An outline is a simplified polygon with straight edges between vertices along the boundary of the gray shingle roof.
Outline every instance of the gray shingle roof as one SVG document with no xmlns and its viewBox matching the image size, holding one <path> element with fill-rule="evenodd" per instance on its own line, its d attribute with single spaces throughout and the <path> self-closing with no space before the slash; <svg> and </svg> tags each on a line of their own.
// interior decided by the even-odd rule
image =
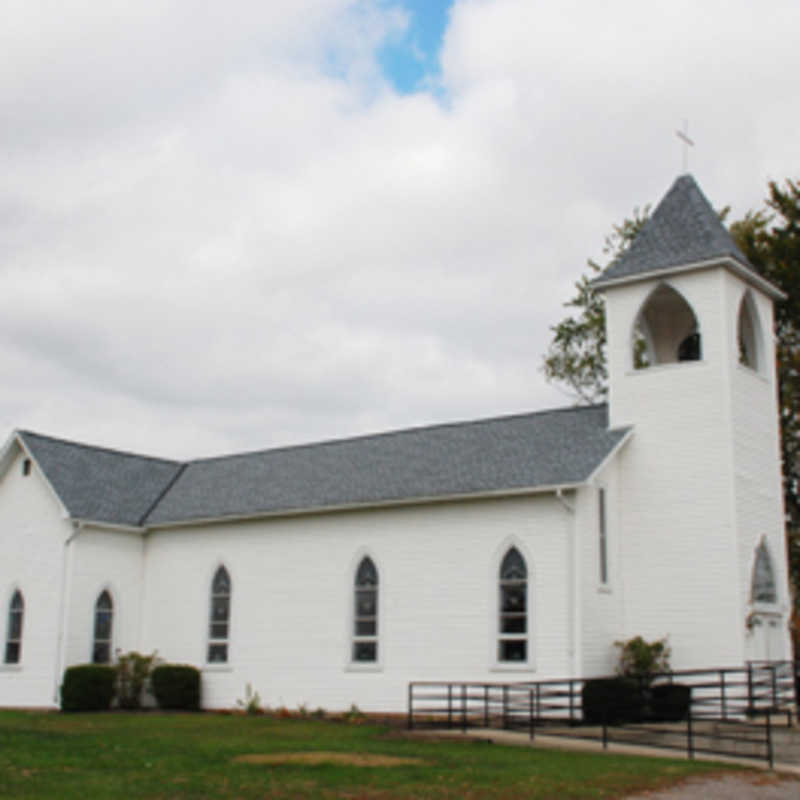
<svg viewBox="0 0 800 800">
<path fill-rule="evenodd" d="M 179 462 L 141 456 L 62 440 L 22 430 L 19 435 L 71 516 L 76 518 L 122 525 L 137 525 L 170 484 L 182 467 Z"/>
<path fill-rule="evenodd" d="M 606 405 L 570 408 L 404 430 L 394 432 L 180 463 L 103 449 L 24 432 L 19 434 L 73 517 L 119 524 L 154 526 L 195 520 L 330 509 L 338 507 L 419 500 L 577 484 L 585 481 L 623 438 L 629 429 L 609 430 Z"/>
<path fill-rule="evenodd" d="M 609 431 L 606 405 L 558 410 L 405 430 L 396 432 L 191 462 L 168 492 L 148 516 L 148 525 L 238 515 L 273 513 L 474 494 L 583 482 L 622 439 L 627 430 Z"/>
<path fill-rule="evenodd" d="M 678 178 L 647 221 L 629 248 L 604 271 L 594 282 L 600 286 L 606 281 L 625 278 L 679 266 L 727 257 L 733 258 L 755 274 L 755 270 L 735 242 L 702 192 L 692 176 L 687 174 Z"/>
</svg>

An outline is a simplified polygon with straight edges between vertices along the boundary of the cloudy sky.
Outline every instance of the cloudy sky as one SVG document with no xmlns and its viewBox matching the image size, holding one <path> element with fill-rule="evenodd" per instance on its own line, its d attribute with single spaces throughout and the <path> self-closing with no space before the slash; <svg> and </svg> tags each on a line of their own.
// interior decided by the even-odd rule
<svg viewBox="0 0 800 800">
<path fill-rule="evenodd" d="M 110 446 L 181 458 L 563 405 L 571 401 L 544 380 L 540 368 L 550 333 L 589 257 L 601 258 L 603 237 L 636 206 L 657 202 L 681 170 L 681 148 L 674 131 L 687 119 L 694 141 L 689 167 L 715 206 L 732 205 L 734 218 L 763 203 L 768 179 L 800 178 L 798 92 L 800 15 L 797 0 L 673 0 L 669 3 L 508 0 L 244 0 L 203 5 L 192 0 L 61 0 L 5 0 L 0 35 L 0 332 L 0 434 L 19 427 Z"/>
</svg>

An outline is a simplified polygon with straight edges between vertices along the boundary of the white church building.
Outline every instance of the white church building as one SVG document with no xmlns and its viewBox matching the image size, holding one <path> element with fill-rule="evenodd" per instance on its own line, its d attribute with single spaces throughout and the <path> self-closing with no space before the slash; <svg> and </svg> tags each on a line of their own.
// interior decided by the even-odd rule
<svg viewBox="0 0 800 800">
<path fill-rule="evenodd" d="M 609 674 L 615 666 L 615 639 L 668 637 L 674 668 L 741 666 L 748 660 L 789 658 L 789 595 L 785 552 L 772 305 L 784 295 L 749 265 L 690 175 L 678 178 L 630 248 L 594 283 L 607 304 L 609 403 L 439 425 L 182 463 L 101 448 L 24 431 L 14 432 L 0 455 L 0 628 L 0 706 L 56 707 L 64 668 L 77 663 L 113 661 L 117 651 L 136 650 L 201 668 L 204 707 L 231 708 L 250 683 L 268 706 L 397 711 L 404 710 L 409 680 L 515 681 Z"/>
</svg>

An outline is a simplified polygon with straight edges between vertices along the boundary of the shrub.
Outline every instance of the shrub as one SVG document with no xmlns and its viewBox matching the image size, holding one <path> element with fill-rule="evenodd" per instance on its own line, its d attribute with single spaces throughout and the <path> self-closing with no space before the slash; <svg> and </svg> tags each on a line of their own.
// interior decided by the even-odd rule
<svg viewBox="0 0 800 800">
<path fill-rule="evenodd" d="M 264 713 L 261 704 L 260 694 L 256 691 L 253 691 L 251 683 L 248 682 L 245 687 L 245 695 L 244 699 L 237 699 L 236 705 L 246 713 L 252 715 L 256 715 Z"/>
<path fill-rule="evenodd" d="M 582 692 L 583 721 L 591 724 L 637 722 L 643 718 L 645 701 L 639 683 L 634 680 L 623 677 L 590 680 L 585 682 Z"/>
<path fill-rule="evenodd" d="M 61 711 L 86 711 L 109 710 L 114 693 L 115 669 L 107 665 L 86 664 L 73 666 L 66 669 L 61 687 Z"/>
<path fill-rule="evenodd" d="M 154 668 L 151 674 L 151 683 L 159 708 L 175 710 L 198 710 L 200 705 L 200 671 L 194 667 L 189 665 L 162 664 Z"/>
<path fill-rule="evenodd" d="M 691 701 L 691 687 L 681 684 L 665 684 L 654 685 L 650 690 L 650 706 L 652 718 L 658 721 L 680 721 L 687 718 Z"/>
<path fill-rule="evenodd" d="M 141 695 L 156 656 L 155 653 L 146 656 L 134 651 L 124 654 L 117 651 L 116 678 L 116 689 L 119 708 L 132 710 L 140 708 L 141 702 Z"/>
<path fill-rule="evenodd" d="M 618 674 L 625 677 L 636 679 L 648 684 L 657 673 L 669 671 L 671 651 L 666 638 L 650 642 L 645 641 L 640 635 L 626 641 L 616 641 L 615 645 L 619 650 Z"/>
</svg>

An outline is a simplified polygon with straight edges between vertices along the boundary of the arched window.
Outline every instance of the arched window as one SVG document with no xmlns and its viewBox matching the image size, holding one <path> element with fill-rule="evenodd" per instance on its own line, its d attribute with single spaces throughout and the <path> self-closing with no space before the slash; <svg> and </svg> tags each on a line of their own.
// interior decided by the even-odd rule
<svg viewBox="0 0 800 800">
<path fill-rule="evenodd" d="M 92 656 L 93 663 L 102 664 L 107 664 L 111 662 L 112 646 L 113 608 L 112 598 L 107 590 L 103 590 L 98 597 L 95 605 L 94 622 L 94 638 Z"/>
<path fill-rule="evenodd" d="M 748 290 L 743 297 L 740 305 L 737 323 L 737 334 L 739 363 L 756 371 L 760 371 L 762 356 L 762 341 L 760 325 L 757 310 L 751 294 Z"/>
<path fill-rule="evenodd" d="M 768 547 L 763 540 L 756 550 L 756 556 L 752 578 L 751 599 L 753 603 L 768 603 L 773 604 L 777 602 L 777 589 L 774 571 Z"/>
<path fill-rule="evenodd" d="M 352 647 L 352 662 L 366 663 L 377 662 L 378 656 L 378 570 L 370 557 L 366 556 L 360 562 L 356 572 L 354 588 L 354 623 Z"/>
<path fill-rule="evenodd" d="M 19 663 L 21 656 L 22 628 L 23 626 L 24 604 L 23 596 L 19 590 L 16 590 L 11 599 L 9 607 L 5 655 L 5 664 L 15 664 Z"/>
<path fill-rule="evenodd" d="M 650 294 L 635 320 L 632 338 L 632 361 L 634 368 L 639 369 L 653 365 L 700 360 L 702 356 L 702 344 L 698 321 L 691 307 L 681 294 L 666 284 L 662 284 Z"/>
<path fill-rule="evenodd" d="M 499 615 L 498 662 L 525 662 L 528 658 L 528 610 L 527 595 L 528 575 L 525 560 L 516 547 L 511 547 L 502 560 L 499 575 Z"/>
<path fill-rule="evenodd" d="M 207 659 L 208 663 L 224 663 L 228 661 L 229 627 L 230 616 L 231 582 L 228 570 L 223 566 L 219 566 L 212 580 L 210 609 L 209 636 Z"/>
</svg>

